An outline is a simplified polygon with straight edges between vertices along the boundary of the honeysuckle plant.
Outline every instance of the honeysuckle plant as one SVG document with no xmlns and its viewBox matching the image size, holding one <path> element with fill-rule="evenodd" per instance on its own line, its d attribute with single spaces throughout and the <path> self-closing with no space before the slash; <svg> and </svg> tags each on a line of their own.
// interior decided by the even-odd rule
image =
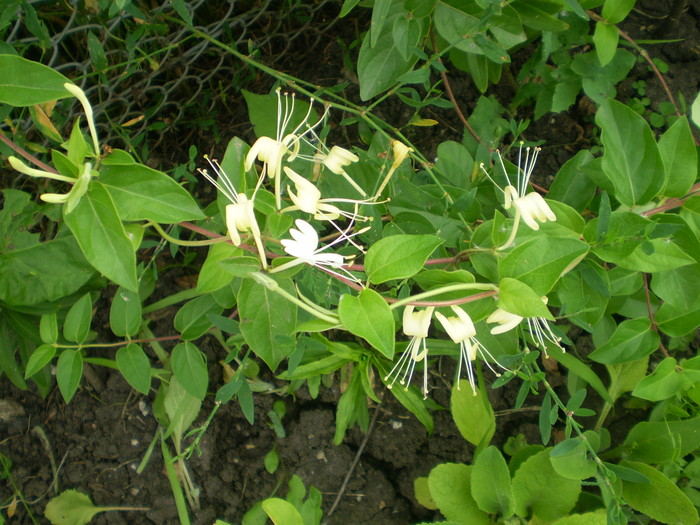
<svg viewBox="0 0 700 525">
<path fill-rule="evenodd" d="M 128 152 L 100 145 L 88 97 L 58 72 L 16 56 L 0 55 L 0 68 L 11 68 L 15 90 L 0 90 L 0 101 L 20 108 L 75 96 L 81 101 L 91 141 L 77 120 L 68 139 L 51 150 L 52 166 L 15 146 L 9 167 L 49 186 L 38 205 L 20 190 L 4 190 L 3 221 L 11 225 L 1 256 L 0 291 L 2 325 L 21 345 L 3 350 L 2 371 L 22 389 L 32 380 L 45 395 L 54 379 L 67 402 L 77 393 L 85 363 L 116 368 L 136 391 L 147 396 L 156 387 L 163 402 L 158 435 L 170 480 L 187 495 L 176 499 L 197 508 L 197 490 L 183 459 L 197 447 L 184 438 L 208 394 L 217 408 L 234 399 L 253 423 L 253 390 L 291 391 L 304 385 L 316 396 L 322 383 L 342 378 L 334 438 L 338 444 L 352 424 L 367 429 L 369 408 L 384 387 L 431 431 L 433 404 L 447 389 L 453 420 L 474 451 L 473 465 L 439 465 L 417 491 L 419 501 L 438 508 L 448 520 L 475 523 L 515 520 L 554 522 L 572 513 L 584 487 L 591 485 L 581 519 L 623 523 L 633 510 L 665 522 L 697 522 L 697 512 L 690 497 L 674 481 L 692 477 L 697 446 L 698 364 L 691 342 L 700 324 L 700 304 L 693 283 L 700 281 L 697 151 L 688 119 L 680 115 L 660 136 L 641 117 L 601 88 L 594 90 L 600 156 L 583 149 L 536 188 L 538 148 L 522 136 L 528 124 L 511 119 L 495 100 L 482 97 L 465 123 L 465 137 L 436 145 L 437 157 L 429 160 L 397 127 L 333 91 L 275 72 L 219 42 L 234 57 L 274 76 L 280 87 L 270 94 L 243 93 L 257 139 L 234 138 L 212 147 L 222 162 L 200 167 L 222 196 L 204 211 L 180 181 L 136 161 Z M 479 90 L 489 83 L 511 49 L 547 29 L 551 46 L 558 45 L 572 16 L 587 16 L 578 3 L 537 2 L 536 17 L 522 2 L 486 7 L 375 1 L 377 13 L 359 51 L 360 96 L 366 101 L 392 87 L 417 107 L 455 105 L 434 91 L 423 101 L 407 82 L 426 82 L 431 71 L 444 74 L 446 52 L 464 58 Z M 497 422 L 487 392 L 508 384 L 517 389 L 515 408 L 537 407 L 541 446 L 512 442 L 510 463 L 491 443 Z M 148 248 L 163 243 L 177 251 L 208 249 L 194 287 L 157 302 L 150 299 L 159 277 Z M 621 440 L 605 430 L 606 419 L 621 397 L 653 407 L 652 415 Z M 603 37 L 630 12 L 607 0 L 593 41 L 603 63 L 626 57 Z M 176 346 L 166 349 L 149 327 L 150 313 L 175 305 Z M 110 327 L 119 343 L 101 343 L 90 329 L 98 292 L 110 298 Z M 198 339 L 211 334 L 223 350 L 226 381 L 212 383 Z M 342 144 L 328 124 L 339 113 L 363 125 L 362 142 Z M 38 217 L 52 225 L 46 238 L 23 235 Z M 268 367 L 276 384 L 265 384 L 251 371 L 251 361 Z M 388 52 L 396 67 L 376 70 L 376 57 Z M 567 377 L 566 385 L 554 388 L 549 374 L 555 368 Z M 417 67 L 423 40 L 433 44 L 425 63 Z M 400 49 L 395 35 L 419 37 Z M 587 348 L 577 347 L 576 331 L 586 335 Z M 430 380 L 446 368 L 450 381 Z M 114 355 L 96 356 L 97 349 L 114 349 Z M 665 497 L 649 498 L 650 489 Z"/>
</svg>

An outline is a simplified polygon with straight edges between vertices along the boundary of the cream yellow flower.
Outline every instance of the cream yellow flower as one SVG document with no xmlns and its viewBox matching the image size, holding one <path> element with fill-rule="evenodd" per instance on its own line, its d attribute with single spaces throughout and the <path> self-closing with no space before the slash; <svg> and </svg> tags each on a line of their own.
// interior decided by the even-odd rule
<svg viewBox="0 0 700 525">
<path fill-rule="evenodd" d="M 461 377 L 461 371 L 463 362 L 467 370 L 467 376 L 474 395 L 476 395 L 476 380 L 472 363 L 476 358 L 478 354 L 496 376 L 501 375 L 494 369 L 486 358 L 487 356 L 504 370 L 508 370 L 500 364 L 476 338 L 476 329 L 469 315 L 461 308 L 457 306 L 450 306 L 456 316 L 447 317 L 438 312 L 434 314 L 454 343 L 460 345 L 460 357 L 458 363 L 457 378 Z M 457 384 L 459 389 L 459 381 Z"/>
<path fill-rule="evenodd" d="M 425 399 L 428 394 L 428 368 L 427 361 L 428 351 L 425 339 L 427 338 L 434 307 L 430 307 L 416 312 L 411 304 L 404 308 L 403 319 L 403 333 L 411 338 L 408 345 L 393 368 L 384 378 L 385 382 L 393 378 L 387 386 L 390 390 L 397 380 L 408 389 L 417 363 L 424 361 L 423 378 L 423 386 L 422 391 Z"/>
</svg>

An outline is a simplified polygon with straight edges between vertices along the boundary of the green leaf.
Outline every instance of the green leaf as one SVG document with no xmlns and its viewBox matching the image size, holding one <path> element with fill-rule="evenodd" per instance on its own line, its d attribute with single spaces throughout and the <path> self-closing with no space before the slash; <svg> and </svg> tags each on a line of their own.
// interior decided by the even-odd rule
<svg viewBox="0 0 700 525">
<path fill-rule="evenodd" d="M 616 53 L 619 37 L 619 33 L 617 27 L 600 21 L 596 23 L 596 26 L 593 37 L 593 40 L 601 67 L 605 66 L 612 61 Z"/>
<path fill-rule="evenodd" d="M 700 299 L 695 288 L 700 279 L 700 264 L 692 264 L 665 271 L 655 272 L 652 278 L 651 287 L 652 291 L 661 299 L 666 303 L 687 311 L 690 311 L 700 307 Z"/>
<path fill-rule="evenodd" d="M 660 401 L 672 397 L 682 390 L 684 385 L 682 370 L 677 368 L 677 362 L 673 357 L 668 357 L 658 364 L 650 375 L 644 378 L 637 384 L 632 393 L 634 396 L 651 401 Z"/>
<path fill-rule="evenodd" d="M 690 189 L 697 178 L 698 168 L 698 155 L 687 118 L 683 116 L 675 121 L 671 127 L 663 134 L 658 143 L 658 147 L 665 169 L 667 182 L 662 194 L 667 197 L 683 197 Z"/>
<path fill-rule="evenodd" d="M 436 5 L 433 17 L 433 21 L 439 34 L 452 45 L 463 52 L 473 53 L 479 50 L 472 40 L 473 35 L 478 31 L 480 23 L 479 18 L 454 7 L 443 2 L 440 2 Z"/>
<path fill-rule="evenodd" d="M 18 56 L 5 54 L 0 54 L 0 71 L 2 71 L 2 80 L 0 80 L 0 102 L 15 106 L 30 106 L 68 97 L 72 95 L 64 87 L 64 83 L 71 83 L 66 77 L 54 70 L 42 64 L 28 60 Z"/>
<path fill-rule="evenodd" d="M 700 445 L 700 417 L 695 417 L 690 419 L 675 421 L 649 422 L 640 422 L 630 430 L 624 442 L 624 446 L 628 454 L 629 459 L 655 464 L 668 462 L 678 457 L 682 457 L 696 450 Z"/>
<path fill-rule="evenodd" d="M 393 22 L 390 21 L 375 42 L 371 43 L 371 32 L 366 33 L 360 49 L 357 64 L 357 68 L 360 85 L 360 96 L 362 100 L 366 101 L 392 87 L 397 81 L 399 77 L 408 71 L 417 61 L 417 57 L 412 54 L 405 60 L 402 55 L 400 50 L 395 46 L 393 36 Z"/>
<path fill-rule="evenodd" d="M 491 440 L 495 432 L 495 416 L 488 398 L 482 394 L 479 389 L 474 396 L 469 381 L 459 380 L 457 387 L 452 389 L 451 402 L 451 412 L 456 425 L 461 434 L 466 440 L 475 445 L 488 444 Z"/>
<path fill-rule="evenodd" d="M 650 354 L 659 347 L 659 335 L 650 328 L 650 322 L 648 318 L 639 318 L 624 321 L 618 325 L 614 333 L 607 342 L 589 354 L 589 358 L 597 362 L 607 364 L 615 364 L 638 360 Z"/>
<path fill-rule="evenodd" d="M 90 30 L 87 35 L 87 40 L 88 50 L 90 57 L 90 62 L 96 72 L 99 73 L 103 72 L 107 68 L 108 64 L 104 48 L 96 35 Z"/>
<path fill-rule="evenodd" d="M 516 501 L 516 512 L 519 517 L 535 516 L 545 521 L 552 521 L 569 513 L 576 503 L 581 490 L 580 482 L 562 477 L 553 468 L 550 459 L 550 449 L 545 449 L 527 459 L 516 471 L 512 481 L 513 494 Z"/>
<path fill-rule="evenodd" d="M 554 320 L 554 318 L 538 294 L 527 285 L 515 279 L 509 278 L 504 278 L 499 282 L 498 289 L 498 301 L 497 306 L 510 313 L 523 317 L 542 317 L 550 320 Z"/>
<path fill-rule="evenodd" d="M 250 119 L 257 137 L 265 136 L 275 138 L 279 132 L 282 137 L 291 132 L 304 121 L 305 116 L 309 113 L 309 102 L 299 99 L 295 100 L 293 111 L 290 115 L 286 129 L 278 131 L 278 117 L 277 112 L 270 109 L 277 106 L 277 97 L 275 93 L 267 95 L 259 95 L 242 89 L 247 106 Z M 229 176 L 236 187 L 240 188 L 237 176 L 243 170 L 239 170 L 239 162 L 245 159 L 247 145 L 237 138 L 233 138 L 229 143 L 224 160 L 229 162 L 222 162 L 222 167 Z M 318 117 L 316 112 L 312 110 L 309 117 L 310 122 L 315 123 Z M 234 159 L 236 165 L 229 159 Z"/>
<path fill-rule="evenodd" d="M 92 278 L 95 272 L 82 255 L 75 239 L 71 236 L 65 236 L 58 239 L 8 251 L 0 255 L 0 292 L 0 300 L 11 306 L 26 306 L 55 301 L 76 292 Z"/>
<path fill-rule="evenodd" d="M 394 340 L 395 328 L 393 315 L 386 301 L 376 291 L 369 289 L 364 289 L 355 297 L 348 294 L 342 296 L 338 308 L 339 317 L 345 328 L 352 333 L 366 340 L 386 357 L 391 360 L 394 355 Z"/>
<path fill-rule="evenodd" d="M 491 523 L 488 514 L 479 509 L 477 503 L 472 496 L 471 481 L 473 467 L 462 464 L 448 463 L 443 463 L 432 469 L 429 475 L 428 482 L 431 496 L 441 513 L 449 520 L 461 525 L 487 525 Z"/>
<path fill-rule="evenodd" d="M 71 342 L 82 343 L 87 339 L 89 333 L 92 316 L 92 302 L 90 294 L 85 294 L 71 306 L 67 314 L 64 322 L 63 333 L 65 339 Z"/>
<path fill-rule="evenodd" d="M 43 343 L 56 343 L 58 339 L 58 333 L 57 316 L 55 312 L 43 314 L 40 320 L 40 336 Z"/>
<path fill-rule="evenodd" d="M 551 525 L 607 525 L 608 523 L 606 509 L 598 509 L 597 511 L 582 513 L 584 514 L 572 514 L 566 517 L 559 519 Z"/>
<path fill-rule="evenodd" d="M 275 525 L 304 525 L 304 521 L 294 505 L 284 500 L 277 498 L 270 498 L 262 501 L 262 507 Z"/>
<path fill-rule="evenodd" d="M 629 207 L 633 207 L 645 204 L 657 196 L 666 185 L 667 180 L 663 162 L 650 127 L 642 117 L 622 103 L 612 100 L 607 100 L 601 106 L 596 115 L 596 123 L 602 129 L 601 140 L 605 148 L 602 164 L 603 170 L 614 186 L 616 199 Z"/>
<path fill-rule="evenodd" d="M 664 474 L 651 466 L 643 463 L 630 461 L 624 461 L 620 464 L 637 471 L 644 475 L 651 481 L 650 485 L 623 481 L 622 488 L 622 494 L 625 501 L 634 509 L 662 523 L 677 524 L 684 524 L 699 523 L 699 518 L 697 510 L 686 494 Z"/>
<path fill-rule="evenodd" d="M 665 333 L 673 337 L 680 337 L 695 331 L 700 324 L 700 307 L 690 311 L 683 309 L 677 308 L 669 304 L 663 304 L 656 314 L 656 320 L 659 324 L 660 329 Z"/>
<path fill-rule="evenodd" d="M 177 345 L 173 350 L 171 358 L 173 373 L 183 388 L 191 395 L 199 400 L 203 400 L 206 395 L 208 383 L 208 374 L 206 362 L 202 353 L 193 343 L 185 342 Z"/>
<path fill-rule="evenodd" d="M 136 274 L 136 260 L 132 245 L 126 234 L 113 202 L 107 190 L 98 182 L 93 180 L 89 190 L 71 213 L 67 213 L 64 206 L 64 220 L 74 235 L 85 257 L 95 268 L 117 284 L 131 291 L 138 291 L 138 284 Z"/>
<path fill-rule="evenodd" d="M 370 247 L 365 257 L 365 267 L 369 280 L 374 284 L 380 284 L 393 279 L 400 279 L 410 277 L 419 272 L 428 258 L 443 241 L 438 237 L 430 235 L 393 235 L 380 240 Z"/>
<path fill-rule="evenodd" d="M 110 327 L 114 334 L 120 337 L 133 336 L 137 334 L 141 325 L 142 306 L 140 297 L 138 293 L 119 287 L 116 292 L 112 300 L 110 311 Z"/>
<path fill-rule="evenodd" d="M 582 78 L 581 84 L 585 93 L 597 103 L 602 104 L 616 95 L 615 85 L 626 77 L 636 62 L 634 55 L 619 46 L 612 60 L 606 66 L 601 66 L 596 52 L 581 53 L 575 55 L 571 63 L 571 71 Z"/>
<path fill-rule="evenodd" d="M 471 493 L 480 509 L 490 514 L 500 514 L 502 518 L 509 518 L 515 512 L 515 504 L 512 492 L 510 472 L 501 452 L 495 446 L 489 446 L 477 456 L 473 466 L 471 478 Z"/>
<path fill-rule="evenodd" d="M 180 308 L 175 316 L 174 323 L 175 328 L 182 333 L 182 339 L 191 340 L 197 339 L 206 333 L 211 328 L 212 323 L 209 317 L 212 314 L 217 315 L 221 313 L 223 309 L 211 294 L 207 294 L 196 298 L 188 302 Z"/>
<path fill-rule="evenodd" d="M 77 390 L 81 380 L 83 371 L 83 363 L 81 351 L 78 349 L 66 349 L 60 355 L 57 362 L 56 373 L 56 378 L 59 389 L 66 403 L 69 403 Z"/>
<path fill-rule="evenodd" d="M 406 387 L 395 387 L 389 390 L 395 398 L 410 412 L 421 422 L 430 435 L 434 429 L 434 420 L 431 413 L 428 409 L 421 393 L 414 387 L 404 388 Z M 390 371 L 387 369 L 380 369 L 383 378 Z"/>
<path fill-rule="evenodd" d="M 560 277 L 579 262 L 588 251 L 588 245 L 578 239 L 537 236 L 522 243 L 514 248 L 499 262 L 499 276 L 501 280 L 507 277 L 515 279 L 530 286 L 540 296 L 545 295 L 549 292 Z"/>
<path fill-rule="evenodd" d="M 376 0 L 372 8 L 372 13 L 370 30 L 371 38 L 371 46 L 374 47 L 382 32 L 382 30 L 386 22 L 392 6 L 393 0 Z"/>
<path fill-rule="evenodd" d="M 595 476 L 597 470 L 597 466 L 595 462 L 588 454 L 588 450 L 581 437 L 576 437 L 565 440 L 556 445 L 550 452 L 550 461 L 555 471 L 561 476 L 568 479 L 577 480 L 583 480 Z"/>
<path fill-rule="evenodd" d="M 241 323 L 240 328 L 243 336 L 253 351 L 274 371 L 281 361 L 293 353 L 296 348 L 295 342 L 290 336 L 294 331 L 296 325 L 297 307 L 283 297 L 266 287 L 262 287 L 252 279 L 246 279 L 242 284 L 237 298 L 239 306 Z M 292 295 L 297 294 L 290 279 L 277 279 L 279 286 Z"/>
<path fill-rule="evenodd" d="M 594 182 L 587 176 L 587 172 L 593 168 L 596 164 L 595 159 L 591 153 L 587 150 L 581 150 L 561 167 L 549 189 L 548 198 L 552 201 L 559 201 L 569 205 L 579 212 L 583 211 L 595 194 L 596 186 Z"/>
<path fill-rule="evenodd" d="M 188 393 L 180 383 L 177 378 L 173 376 L 168 384 L 163 403 L 166 414 L 169 420 L 169 424 L 163 437 L 166 438 L 172 435 L 174 444 L 178 454 L 181 452 L 181 440 L 187 430 L 194 421 L 199 413 L 201 406 L 201 401 L 196 397 Z"/>
<path fill-rule="evenodd" d="M 549 355 L 566 367 L 570 372 L 576 375 L 585 381 L 607 402 L 612 404 L 613 400 L 610 396 L 600 377 L 588 366 L 570 353 L 565 352 L 555 345 L 550 345 L 548 348 Z"/>
<path fill-rule="evenodd" d="M 164 173 L 152 169 L 140 164 L 129 165 L 106 165 L 101 168 L 99 181 L 109 192 L 113 200 L 119 217 L 125 221 L 147 220 L 160 223 L 174 223 L 205 218 L 203 214 L 190 194 L 174 180 Z"/>
<path fill-rule="evenodd" d="M 602 11 L 602 15 L 610 24 L 618 24 L 627 16 L 634 6 L 636 0 L 605 0 Z"/>
<path fill-rule="evenodd" d="M 71 489 L 63 492 L 49 501 L 44 512 L 45 517 L 54 525 L 86 525 L 97 513 L 115 509 L 112 507 L 98 507 L 93 504 L 89 496 L 78 491 Z"/>
<path fill-rule="evenodd" d="M 647 371 L 649 358 L 648 356 L 638 360 L 612 365 L 606 365 L 611 378 L 609 390 L 610 396 L 613 400 L 611 403 L 618 399 L 624 393 L 634 390 L 637 385 L 645 376 Z"/>
<path fill-rule="evenodd" d="M 129 343 L 128 345 L 119 349 L 116 353 L 115 358 L 117 366 L 127 382 L 136 390 L 146 396 L 149 392 L 151 383 L 150 362 L 140 345 L 133 343 Z"/>
<path fill-rule="evenodd" d="M 56 352 L 56 347 L 50 344 L 43 344 L 33 351 L 26 365 L 24 376 L 25 379 L 28 379 L 38 372 L 52 360 Z"/>
</svg>

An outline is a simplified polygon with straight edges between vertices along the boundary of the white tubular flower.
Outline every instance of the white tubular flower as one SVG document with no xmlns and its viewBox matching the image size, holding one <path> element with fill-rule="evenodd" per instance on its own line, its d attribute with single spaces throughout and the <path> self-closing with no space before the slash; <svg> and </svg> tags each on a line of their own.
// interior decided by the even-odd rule
<svg viewBox="0 0 700 525">
<path fill-rule="evenodd" d="M 197 169 L 203 176 L 231 202 L 225 207 L 225 217 L 227 229 L 232 242 L 235 246 L 239 246 L 242 241 L 239 232 L 252 234 L 258 250 L 263 269 L 267 268 L 266 257 L 259 227 L 254 212 L 254 193 L 253 198 L 249 200 L 245 194 L 239 194 L 229 177 L 222 169 L 217 160 L 210 159 L 205 155 L 207 161 L 217 175 L 218 180 L 213 178 L 206 169 Z"/>
<path fill-rule="evenodd" d="M 47 178 L 73 184 L 77 182 L 77 179 L 46 171 L 33 168 L 30 167 L 18 158 L 13 156 L 9 156 L 8 160 L 11 166 L 16 170 L 26 175 L 37 178 Z"/>
<path fill-rule="evenodd" d="M 498 307 L 487 319 L 487 323 L 497 323 L 499 326 L 492 328 L 490 332 L 495 335 L 507 332 L 518 326 L 524 318 L 528 325 L 528 329 L 537 348 L 541 349 L 546 357 L 549 357 L 547 351 L 545 340 L 549 341 L 560 349 L 565 352 L 565 350 L 561 344 L 561 338 L 556 336 L 553 332 L 547 319 L 543 317 L 529 317 L 525 318 L 508 312 Z M 541 298 L 544 304 L 547 304 L 548 298 L 545 296 Z"/>
<path fill-rule="evenodd" d="M 398 379 L 400 384 L 407 390 L 413 375 L 416 363 L 424 361 L 423 385 L 422 391 L 425 399 L 428 394 L 428 372 L 427 359 L 428 351 L 425 340 L 427 338 L 434 307 L 429 307 L 423 310 L 414 312 L 414 308 L 411 304 L 404 308 L 403 319 L 403 333 L 411 338 L 408 345 L 393 368 L 384 378 L 385 382 L 394 377 L 387 386 L 390 390 Z"/>
<path fill-rule="evenodd" d="M 515 328 L 523 319 L 523 317 L 507 312 L 501 308 L 497 308 L 487 319 L 487 323 L 496 323 L 499 325 L 493 328 L 492 328 L 490 332 L 495 335 L 507 332 Z"/>
<path fill-rule="evenodd" d="M 333 146 L 327 154 L 319 152 L 314 158 L 333 173 L 337 175 L 341 175 L 364 197 L 366 197 L 366 192 L 345 172 L 344 167 L 358 161 L 359 157 L 347 149 L 337 146 Z"/>
<path fill-rule="evenodd" d="M 399 167 L 399 166 L 408 156 L 413 150 L 398 140 L 394 140 L 391 142 L 394 159 L 392 166 L 393 171 Z"/>
<path fill-rule="evenodd" d="M 95 155 L 99 157 L 100 153 L 99 143 L 96 130 L 92 108 L 83 90 L 74 84 L 70 83 L 65 83 L 64 88 L 77 98 L 83 107 L 90 132 L 92 138 Z"/>
<path fill-rule="evenodd" d="M 311 114 L 314 100 L 310 100 L 309 108 L 303 120 L 289 133 L 285 130 L 289 125 L 294 112 L 295 98 L 293 93 L 290 104 L 288 95 L 284 94 L 284 109 L 282 105 L 282 98 L 281 91 L 278 87 L 276 91 L 278 108 L 277 117 L 277 128 L 275 138 L 267 137 L 259 137 L 247 154 L 244 165 L 246 172 L 250 169 L 257 158 L 263 163 L 262 177 L 266 174 L 271 179 L 275 179 L 275 192 L 277 209 L 281 209 L 281 184 L 280 180 L 282 165 L 285 155 L 288 155 L 287 161 L 293 161 L 300 151 L 300 142 L 307 133 L 313 133 L 313 129 L 321 123 L 327 113 L 327 109 L 321 118 L 311 127 L 307 122 Z M 307 128 L 300 133 L 303 127 Z"/>
<path fill-rule="evenodd" d="M 340 254 L 323 252 L 338 243 L 348 239 L 352 236 L 348 236 L 346 231 L 331 243 L 320 248 L 318 234 L 309 223 L 298 218 L 295 222 L 297 229 L 291 228 L 289 232 L 293 239 L 282 239 L 281 243 L 286 253 L 296 259 L 269 270 L 272 273 L 282 271 L 300 264 L 307 264 L 318 268 L 338 277 L 349 279 L 358 284 L 362 284 L 360 280 L 345 269 L 346 260 L 351 258 Z M 363 230 L 353 235 L 360 234 Z"/>
<path fill-rule="evenodd" d="M 517 169 L 517 188 L 510 183 L 500 152 L 498 156 L 501 166 L 506 176 L 508 185 L 504 191 L 505 197 L 505 209 L 509 209 L 512 204 L 528 226 L 534 230 L 539 230 L 539 222 L 556 221 L 556 216 L 538 193 L 527 193 L 529 181 L 537 160 L 541 148 L 525 148 L 526 155 L 523 163 L 522 154 L 523 147 L 521 143 L 518 154 Z"/>
<path fill-rule="evenodd" d="M 476 381 L 472 363 L 476 358 L 478 354 L 496 376 L 501 376 L 486 359 L 486 355 L 499 366 L 505 370 L 488 351 L 476 338 L 476 330 L 470 316 L 462 309 L 456 306 L 450 306 L 457 317 L 447 317 L 436 311 L 436 316 L 447 333 L 455 343 L 460 345 L 460 358 L 458 362 L 457 378 L 461 376 L 462 362 L 467 369 L 467 375 L 474 395 L 476 395 Z"/>
</svg>

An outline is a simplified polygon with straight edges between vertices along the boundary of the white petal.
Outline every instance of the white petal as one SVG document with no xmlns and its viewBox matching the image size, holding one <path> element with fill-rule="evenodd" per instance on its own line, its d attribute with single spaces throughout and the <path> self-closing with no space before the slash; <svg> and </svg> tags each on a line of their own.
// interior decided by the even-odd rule
<svg viewBox="0 0 700 525">
<path fill-rule="evenodd" d="M 507 312 L 501 308 L 497 308 L 487 319 L 487 323 L 498 323 L 499 326 L 493 328 L 490 332 L 495 335 L 509 331 L 516 327 L 523 319 L 523 317 Z"/>
</svg>

